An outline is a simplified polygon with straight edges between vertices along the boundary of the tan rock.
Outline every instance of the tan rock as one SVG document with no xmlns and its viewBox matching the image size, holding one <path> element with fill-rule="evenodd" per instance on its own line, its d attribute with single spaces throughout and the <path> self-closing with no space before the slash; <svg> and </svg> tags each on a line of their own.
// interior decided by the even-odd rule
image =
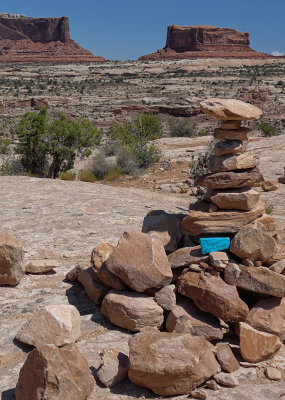
<svg viewBox="0 0 285 400">
<path fill-rule="evenodd" d="M 258 165 L 258 161 L 256 158 L 245 153 L 237 155 L 230 154 L 217 157 L 213 155 L 209 157 L 208 167 L 209 171 L 213 172 L 232 171 L 245 169 L 254 168 Z"/>
<path fill-rule="evenodd" d="M 263 190 L 264 191 L 268 192 L 269 191 L 274 191 L 278 189 L 278 183 L 277 181 L 267 180 L 263 182 L 261 186 Z"/>
<path fill-rule="evenodd" d="M 276 243 L 270 234 L 268 234 L 263 224 L 256 222 L 245 226 L 240 229 L 231 242 L 230 251 L 233 254 L 242 259 L 247 258 L 251 260 L 260 260 L 264 261 L 271 258 L 275 253 L 276 247 Z"/>
<path fill-rule="evenodd" d="M 18 284 L 22 278 L 25 272 L 24 265 L 23 256 L 24 254 L 21 242 L 14 236 L 4 231 L 0 231 L 0 285 L 11 285 L 13 286 Z"/>
<path fill-rule="evenodd" d="M 102 300 L 109 290 L 110 288 L 103 283 L 103 282 L 99 280 L 93 268 L 89 266 L 89 268 L 84 270 L 80 273 L 78 277 L 78 281 L 82 284 L 89 298 L 96 304 L 97 304 Z"/>
<path fill-rule="evenodd" d="M 176 302 L 176 286 L 174 285 L 170 285 L 163 288 L 159 291 L 155 293 L 154 299 L 158 305 L 159 305 L 165 310 L 169 311 L 173 309 L 174 306 L 175 308 Z"/>
<path fill-rule="evenodd" d="M 223 371 L 230 373 L 235 371 L 239 369 L 240 367 L 238 362 L 231 349 L 229 345 L 225 343 L 221 343 L 223 344 L 218 344 L 216 347 L 216 356 Z"/>
<path fill-rule="evenodd" d="M 206 400 L 208 396 L 206 391 L 202 389 L 196 389 L 192 391 L 191 392 L 190 394 L 192 398 Z"/>
<path fill-rule="evenodd" d="M 51 399 L 69 400 L 73 399 L 80 400 L 86 400 L 92 392 L 94 387 L 95 381 L 91 373 L 86 359 L 79 351 L 76 345 L 72 344 L 59 348 L 55 345 L 50 344 L 39 347 L 30 352 L 23 366 L 20 371 L 18 382 L 16 388 L 16 400 L 28 400 Z"/>
<path fill-rule="evenodd" d="M 188 216 L 182 221 L 181 228 L 183 233 L 194 235 L 218 233 L 237 233 L 243 226 L 248 224 L 264 213 L 264 202 L 259 201 L 255 207 L 249 211 L 222 211 L 212 212 L 190 211 Z"/>
<path fill-rule="evenodd" d="M 236 188 L 256 186 L 263 181 L 263 177 L 258 168 L 253 168 L 255 169 L 236 172 L 232 171 L 226 172 L 219 172 L 203 175 L 198 179 L 198 183 L 202 186 L 213 189 L 219 189 Z"/>
<path fill-rule="evenodd" d="M 78 279 L 79 274 L 83 271 L 83 268 L 79 265 L 78 265 L 73 268 L 66 274 L 65 279 L 72 282 L 77 281 Z"/>
<path fill-rule="evenodd" d="M 220 384 L 224 386 L 230 387 L 234 387 L 238 386 L 239 383 L 237 378 L 233 375 L 229 373 L 228 373 L 221 372 L 215 375 L 214 374 L 214 379 Z"/>
<path fill-rule="evenodd" d="M 226 121 L 222 121 L 221 128 L 221 129 L 226 130 L 232 130 L 239 129 L 241 126 L 241 121 L 237 120 L 228 120 Z"/>
<path fill-rule="evenodd" d="M 189 392 L 202 384 L 220 370 L 220 368 L 213 354 L 213 346 L 202 337 L 196 337 L 186 334 L 160 332 L 154 329 L 146 328 L 140 333 L 131 338 L 129 342 L 130 350 L 130 360 L 129 379 L 138 386 L 147 387 L 155 393 L 159 395 L 168 396 L 182 394 L 189 394 Z"/>
<path fill-rule="evenodd" d="M 37 347 L 47 344 L 54 344 L 57 346 L 64 346 L 64 345 L 76 342 L 79 338 L 80 334 L 80 315 L 76 308 L 72 305 L 58 304 L 60 305 L 51 305 L 41 308 L 33 315 L 32 319 L 25 324 L 16 336 L 18 341 Z"/>
<path fill-rule="evenodd" d="M 263 215 L 256 219 L 256 222 L 260 222 L 265 228 L 267 232 L 272 232 L 276 230 L 275 218 L 271 215 L 264 213 Z"/>
<path fill-rule="evenodd" d="M 206 262 L 207 260 L 208 262 L 209 256 L 207 255 L 203 255 L 201 251 L 201 246 L 197 246 L 193 247 L 184 247 L 177 250 L 169 255 L 168 258 L 169 263 L 172 269 L 184 267 L 186 267 L 192 264 L 198 264 L 202 261 Z"/>
<path fill-rule="evenodd" d="M 111 272 L 107 268 L 105 263 L 104 262 L 98 270 L 96 275 L 99 279 L 101 281 L 106 285 L 116 290 L 122 290 L 126 288 L 126 286 L 121 279 Z"/>
<path fill-rule="evenodd" d="M 249 310 L 247 305 L 241 300 L 235 287 L 227 284 L 221 278 L 206 274 L 201 274 L 193 272 L 186 272 L 177 279 L 177 288 L 179 293 L 194 300 L 194 302 L 201 310 L 212 314 L 226 322 L 232 322 L 245 321 Z"/>
<path fill-rule="evenodd" d="M 205 383 L 205 387 L 210 389 L 216 391 L 220 389 L 220 387 L 214 379 L 212 379 Z"/>
<path fill-rule="evenodd" d="M 130 288 L 138 292 L 143 292 L 148 289 L 159 289 L 171 283 L 173 277 L 170 266 L 161 241 L 147 234 L 134 231 L 125 232 L 119 241 L 118 246 L 110 256 L 105 263 L 108 270 L 120 278 Z"/>
<path fill-rule="evenodd" d="M 250 130 L 247 128 L 243 127 L 238 129 L 232 130 L 226 130 L 218 128 L 214 130 L 214 138 L 218 140 L 237 140 L 242 142 L 246 142 L 249 138 L 249 134 Z"/>
<path fill-rule="evenodd" d="M 272 265 L 271 265 L 269 269 L 274 272 L 285 275 L 285 259 L 284 259 L 282 260 L 281 260 L 277 262 Z"/>
<path fill-rule="evenodd" d="M 108 243 L 100 243 L 100 244 L 96 246 L 93 250 L 91 254 L 91 264 L 95 270 L 96 271 L 98 270 L 107 259 L 114 250 L 115 248 L 114 246 Z"/>
<path fill-rule="evenodd" d="M 229 263 L 225 269 L 224 276 L 225 281 L 230 285 L 234 285 L 243 289 L 248 290 L 254 292 L 276 297 L 281 297 L 285 296 L 285 276 L 279 274 L 272 271 L 265 267 L 249 267 L 242 265 L 238 265 L 233 263 Z"/>
<path fill-rule="evenodd" d="M 202 311 L 196 306 L 192 300 L 185 298 L 180 298 L 177 305 L 172 309 L 167 318 L 166 323 L 166 328 L 168 332 L 186 333 L 190 334 L 194 336 L 204 336 L 207 341 L 222 339 L 224 334 L 224 330 L 221 325 L 218 319 L 214 316 L 210 314 L 206 313 Z"/>
<path fill-rule="evenodd" d="M 165 250 L 167 253 L 175 251 L 177 248 L 182 235 L 180 227 L 181 223 L 181 216 L 172 214 L 168 214 L 163 211 L 158 210 L 152 211 L 144 218 L 142 229 L 143 233 L 155 232 L 163 243 Z"/>
<path fill-rule="evenodd" d="M 272 367 L 267 367 L 265 371 L 265 374 L 268 379 L 276 381 L 280 381 L 282 378 L 282 374 L 280 370 L 276 368 Z"/>
<path fill-rule="evenodd" d="M 138 293 L 123 291 L 117 291 L 111 290 L 105 297 L 102 303 L 101 309 L 101 313 L 111 321 L 115 325 L 135 332 L 140 331 L 144 326 L 149 326 L 161 328 L 164 319 L 163 314 L 163 309 L 154 301 L 153 297 Z"/>
<path fill-rule="evenodd" d="M 277 336 L 280 338 L 281 342 L 285 342 L 285 297 L 281 298 L 271 297 L 273 298 L 260 299 L 251 309 L 245 322 L 254 328 L 260 331 L 266 332 Z"/>
<path fill-rule="evenodd" d="M 114 386 L 128 377 L 129 363 L 129 359 L 127 355 L 113 348 L 105 348 L 103 352 L 102 359 L 102 363 L 98 372 L 97 371 L 97 375 L 100 381 L 107 387 L 112 387 Z"/>
<path fill-rule="evenodd" d="M 26 272 L 33 274 L 42 274 L 50 271 L 56 268 L 60 267 L 61 263 L 56 260 L 43 259 L 41 260 L 31 260 L 26 266 Z"/>
<path fill-rule="evenodd" d="M 253 189 L 244 187 L 246 188 L 228 190 L 224 191 L 213 191 L 209 193 L 209 197 L 212 202 L 217 205 L 219 209 L 234 209 L 238 210 L 249 211 L 254 208 L 257 204 L 259 200 L 259 193 Z"/>
<path fill-rule="evenodd" d="M 212 266 L 213 266 L 219 271 L 223 271 L 226 266 L 229 262 L 229 258 L 226 252 L 218 251 L 214 252 L 209 253 L 209 260 Z"/>
<path fill-rule="evenodd" d="M 227 140 L 223 141 L 217 142 L 213 149 L 215 155 L 218 156 L 222 156 L 232 154 L 236 154 L 240 153 L 244 151 L 245 147 L 244 143 L 242 141 L 234 140 Z"/>
<path fill-rule="evenodd" d="M 241 322 L 239 325 L 240 337 L 240 348 L 242 357 L 245 361 L 254 363 L 259 362 L 270 359 L 278 352 L 282 345 L 281 341 L 277 336 L 267 333 L 258 331 L 253 328 L 245 323 Z"/>
<path fill-rule="evenodd" d="M 263 114 L 261 110 L 255 106 L 251 104 L 238 100 L 234 99 L 222 99 L 210 98 L 201 102 L 200 105 L 203 112 L 209 115 L 225 121 L 241 120 L 253 120 L 262 118 Z"/>
</svg>

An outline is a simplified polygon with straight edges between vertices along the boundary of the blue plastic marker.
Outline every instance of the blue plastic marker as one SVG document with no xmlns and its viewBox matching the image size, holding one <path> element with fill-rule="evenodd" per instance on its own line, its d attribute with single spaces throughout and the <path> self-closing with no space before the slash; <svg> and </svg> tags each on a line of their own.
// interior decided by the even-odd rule
<svg viewBox="0 0 285 400">
<path fill-rule="evenodd" d="M 202 238 L 200 239 L 201 251 L 203 255 L 216 251 L 227 250 L 230 246 L 230 238 L 228 237 L 212 237 L 208 238 Z"/>
</svg>

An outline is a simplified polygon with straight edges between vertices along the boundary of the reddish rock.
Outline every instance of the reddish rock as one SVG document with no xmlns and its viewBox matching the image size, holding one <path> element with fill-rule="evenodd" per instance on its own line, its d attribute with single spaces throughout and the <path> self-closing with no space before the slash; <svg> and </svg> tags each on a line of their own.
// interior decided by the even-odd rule
<svg viewBox="0 0 285 400">
<path fill-rule="evenodd" d="M 258 331 L 253 328 L 245 323 L 241 322 L 239 327 L 240 341 L 240 346 L 241 354 L 244 360 L 248 362 L 254 363 L 259 362 L 270 359 L 278 352 L 282 345 L 281 341 L 277 336 L 267 333 Z"/>
<path fill-rule="evenodd" d="M 92 301 L 96 304 L 98 304 L 103 298 L 109 290 L 110 288 L 107 286 L 101 281 L 98 278 L 92 267 L 88 268 L 88 269 L 81 271 L 78 277 L 78 281 L 82 284 L 87 294 Z"/>
<path fill-rule="evenodd" d="M 216 356 L 221 366 L 222 370 L 229 373 L 233 372 L 239 369 L 240 368 L 239 364 L 230 347 L 228 344 L 223 343 L 216 346 Z"/>
<path fill-rule="evenodd" d="M 18 382 L 16 388 L 16 400 L 28 400 L 51 399 L 72 400 L 70 399 L 82 400 L 86 400 L 92 392 L 94 387 L 95 381 L 91 373 L 86 359 L 79 351 L 75 344 L 71 344 L 59 349 L 56 345 L 45 345 L 35 349 L 29 353 L 27 358 L 23 366 L 20 371 Z"/>
<path fill-rule="evenodd" d="M 221 172 L 206 174 L 199 177 L 198 182 L 200 185 L 211 189 L 217 189 L 238 188 L 252 186 L 257 186 L 263 181 L 263 177 L 258 168 L 256 168 L 249 170 L 244 170 L 237 172 L 233 171 L 225 172 Z"/>
<path fill-rule="evenodd" d="M 203 311 L 208 312 L 227 322 L 232 322 L 245 321 L 249 310 L 247 306 L 239 297 L 236 287 L 227 284 L 219 277 L 206 274 L 201 274 L 189 271 L 180 276 L 177 281 L 177 287 L 179 293 L 194 300 L 195 304 Z"/>
<path fill-rule="evenodd" d="M 128 374 L 129 364 L 129 360 L 127 355 L 115 349 L 111 348 L 105 348 L 103 352 L 102 359 L 102 364 L 97 374 L 100 381 L 107 387 L 113 387 L 113 386 L 127 378 Z"/>
<path fill-rule="evenodd" d="M 248 140 L 249 138 L 249 134 L 250 130 L 248 128 L 242 127 L 237 129 L 226 130 L 223 128 L 216 128 L 214 132 L 214 137 L 215 139 L 224 140 L 231 140 L 244 142 Z M 224 123 L 227 122 L 233 122 L 231 121 L 224 121 Z M 239 121 L 234 121 L 237 122 L 241 122 Z"/>
<path fill-rule="evenodd" d="M 108 243 L 101 243 L 95 247 L 92 251 L 91 256 L 91 264 L 96 272 L 97 272 L 102 265 L 108 258 L 115 248 L 114 246 Z"/>
<path fill-rule="evenodd" d="M 83 268 L 79 265 L 77 265 L 68 272 L 65 277 L 66 280 L 73 282 L 78 280 L 78 277 L 83 270 Z"/>
<path fill-rule="evenodd" d="M 105 262 L 106 268 L 121 279 L 128 287 L 138 292 L 143 292 L 149 289 L 159 289 L 171 283 L 173 277 L 171 270 L 163 245 L 159 239 L 147 234 L 134 231 L 125 232 L 119 241 L 118 246 Z"/>
<path fill-rule="evenodd" d="M 0 231 L 0 285 L 11 285 L 13 286 L 18 284 L 24 275 L 25 271 L 24 266 L 24 262 L 23 258 L 24 254 L 23 248 L 21 242 L 14 236 L 4 231 Z"/>
<path fill-rule="evenodd" d="M 170 265 L 172 269 L 184 267 L 186 267 L 192 264 L 199 264 L 203 261 L 204 262 L 208 261 L 209 257 L 208 255 L 203 255 L 201 251 L 201 246 L 195 246 L 193 247 L 184 247 L 175 251 L 168 256 L 168 260 Z"/>
<path fill-rule="evenodd" d="M 168 396 L 182 394 L 189 394 L 189 392 L 202 384 L 209 379 L 216 373 L 220 371 L 220 367 L 215 359 L 213 352 L 213 346 L 202 337 L 196 337 L 186 334 L 159 332 L 157 329 L 145 328 L 142 332 L 132 337 L 129 342 L 130 350 L 129 360 L 130 358 L 129 379 L 137 385 L 148 388 L 158 395 Z"/>
<path fill-rule="evenodd" d="M 126 286 L 122 281 L 121 279 L 116 276 L 116 275 L 109 271 L 104 262 L 101 267 L 98 270 L 96 275 L 99 279 L 102 282 L 106 285 L 113 289 L 118 290 L 122 290 L 126 288 Z"/>
<path fill-rule="evenodd" d="M 220 209 L 229 209 L 238 210 L 249 211 L 255 207 L 258 202 L 260 197 L 258 192 L 251 188 L 246 188 L 226 190 L 209 190 L 208 195 L 209 199 Z"/>
<path fill-rule="evenodd" d="M 269 192 L 270 191 L 274 191 L 278 189 L 278 181 L 267 180 L 262 183 L 262 187 L 263 191 Z"/>
<path fill-rule="evenodd" d="M 281 298 L 271 298 L 261 299 L 254 305 L 247 316 L 246 323 L 258 330 L 272 334 L 278 336 L 283 343 L 285 340 L 285 297 Z"/>
</svg>

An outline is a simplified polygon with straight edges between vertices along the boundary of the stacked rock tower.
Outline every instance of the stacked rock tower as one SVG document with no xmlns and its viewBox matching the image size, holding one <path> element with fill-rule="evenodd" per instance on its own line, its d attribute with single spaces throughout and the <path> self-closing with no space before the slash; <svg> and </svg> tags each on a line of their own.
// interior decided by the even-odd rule
<svg viewBox="0 0 285 400">
<path fill-rule="evenodd" d="M 258 119 L 262 118 L 262 111 L 256 107 L 238 100 L 230 99 L 209 99 L 201 103 L 201 108 L 205 113 L 222 121 L 221 128 L 215 129 L 214 138 L 218 140 L 213 149 L 213 154 L 210 156 L 208 166 L 210 173 L 200 177 L 198 181 L 200 185 L 207 188 L 207 193 L 205 197 L 206 202 L 198 202 L 190 207 L 190 214 L 182 221 L 182 232 L 202 237 L 217 234 L 235 234 L 243 226 L 259 218 L 265 211 L 265 206 L 259 197 L 259 193 L 252 188 L 261 184 L 263 177 L 257 166 L 258 160 L 254 157 L 245 153 L 245 148 L 249 138 L 249 129 L 240 125 L 242 121 Z"/>
</svg>

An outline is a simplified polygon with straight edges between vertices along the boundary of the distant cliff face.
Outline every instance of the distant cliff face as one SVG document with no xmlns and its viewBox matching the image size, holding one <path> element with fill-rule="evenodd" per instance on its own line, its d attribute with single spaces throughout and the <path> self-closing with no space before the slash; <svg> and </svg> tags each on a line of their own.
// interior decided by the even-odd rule
<svg viewBox="0 0 285 400">
<path fill-rule="evenodd" d="M 36 42 L 46 43 L 59 41 L 64 42 L 68 41 L 70 39 L 69 26 L 69 21 L 68 17 L 54 18 L 42 18 L 18 17 L 8 16 L 5 14 L 0 14 L 0 40 L 29 40 Z"/>
<path fill-rule="evenodd" d="M 140 57 L 140 60 L 165 60 L 189 58 L 217 58 L 221 57 L 240 58 L 250 58 L 271 57 L 267 54 L 257 52 L 250 48 L 249 32 L 244 33 L 240 31 L 229 28 L 225 28 L 210 26 L 184 26 L 170 25 L 167 30 L 167 35 L 166 46 L 162 49 L 154 53 Z"/>
</svg>

